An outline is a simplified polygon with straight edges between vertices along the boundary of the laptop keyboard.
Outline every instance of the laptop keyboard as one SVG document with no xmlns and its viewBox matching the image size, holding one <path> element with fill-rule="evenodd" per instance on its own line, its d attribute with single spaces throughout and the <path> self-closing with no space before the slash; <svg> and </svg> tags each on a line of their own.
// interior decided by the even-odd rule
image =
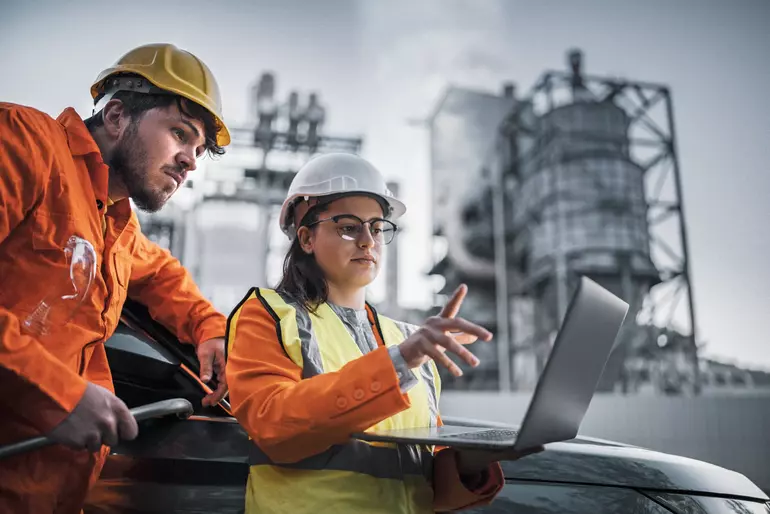
<svg viewBox="0 0 770 514">
<path fill-rule="evenodd" d="M 514 440 L 518 437 L 518 432 L 514 430 L 496 429 L 487 430 L 449 435 L 448 434 L 442 435 L 442 437 L 449 438 L 459 438 L 473 440 L 498 441 Z"/>
</svg>

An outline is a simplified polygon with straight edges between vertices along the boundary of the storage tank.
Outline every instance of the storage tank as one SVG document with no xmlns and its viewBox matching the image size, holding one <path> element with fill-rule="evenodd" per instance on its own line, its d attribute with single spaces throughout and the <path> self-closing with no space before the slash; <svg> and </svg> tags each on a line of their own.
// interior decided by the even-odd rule
<svg viewBox="0 0 770 514">
<path fill-rule="evenodd" d="M 537 157 L 531 166 L 523 166 L 521 181 L 512 204 L 513 211 L 514 253 L 526 253 L 525 264 L 529 275 L 537 281 L 554 272 L 556 254 L 566 254 L 575 268 L 594 273 L 616 273 L 621 266 L 619 258 L 629 265 L 632 275 L 655 277 L 657 273 L 650 257 L 650 252 L 643 170 L 628 158 L 628 118 L 626 113 L 611 102 L 593 102 L 587 101 L 565 105 L 548 112 L 540 119 Z"/>
<path fill-rule="evenodd" d="M 519 293 L 535 302 L 528 323 L 533 330 L 515 334 L 515 344 L 519 352 L 519 361 L 528 351 L 534 354 L 535 374 L 542 369 L 574 288 L 580 275 L 589 276 L 631 304 L 629 313 L 617 342 L 614 361 L 622 362 L 625 350 L 644 337 L 635 321 L 643 300 L 652 286 L 660 282 L 659 273 L 651 259 L 644 172 L 629 156 L 629 115 L 610 99 L 599 101 L 584 87 L 579 75 L 573 79 L 572 100 L 544 112 L 535 122 L 535 139 L 526 158 L 521 160 L 517 170 L 518 180 L 511 202 L 512 257 L 525 278 Z"/>
</svg>

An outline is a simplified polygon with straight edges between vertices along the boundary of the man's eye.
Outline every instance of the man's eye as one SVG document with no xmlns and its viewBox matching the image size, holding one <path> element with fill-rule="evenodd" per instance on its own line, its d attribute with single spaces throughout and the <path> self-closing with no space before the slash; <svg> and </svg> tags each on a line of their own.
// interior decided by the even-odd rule
<svg viewBox="0 0 770 514">
<path fill-rule="evenodd" d="M 185 132 L 180 129 L 173 129 L 174 134 L 182 141 L 184 142 L 186 140 L 186 136 Z"/>
</svg>

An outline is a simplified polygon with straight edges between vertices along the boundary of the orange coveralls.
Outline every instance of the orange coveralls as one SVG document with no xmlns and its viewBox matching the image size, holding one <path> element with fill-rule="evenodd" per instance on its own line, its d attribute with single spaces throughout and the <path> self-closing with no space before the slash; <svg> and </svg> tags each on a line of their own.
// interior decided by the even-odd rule
<svg viewBox="0 0 770 514">
<path fill-rule="evenodd" d="M 224 337 L 226 321 L 202 295 L 187 271 L 169 252 L 151 242 L 143 235 L 127 198 L 108 206 L 108 169 L 93 138 L 76 112 L 69 107 L 56 119 L 29 107 L 0 102 L 0 413 L 0 446 L 47 433 L 69 415 L 84 393 L 87 380 L 112 390 L 112 379 L 103 343 L 115 332 L 127 294 L 147 306 L 152 316 L 176 334 L 182 342 L 196 344 L 217 337 Z M 0 461 L 0 513 L 78 513 L 90 485 L 97 479 L 109 448 L 93 454 L 56 445 Z M 79 309 L 67 325 L 51 327 L 48 337 L 28 335 L 21 324 L 55 286 L 68 278 L 69 267 L 63 250 L 72 234 L 88 240 L 95 248 L 97 273 Z"/>
</svg>

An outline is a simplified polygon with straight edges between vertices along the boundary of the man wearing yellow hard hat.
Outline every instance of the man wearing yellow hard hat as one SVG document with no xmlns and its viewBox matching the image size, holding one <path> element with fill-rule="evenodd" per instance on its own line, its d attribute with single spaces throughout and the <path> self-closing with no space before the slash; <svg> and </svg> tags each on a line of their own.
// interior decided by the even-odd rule
<svg viewBox="0 0 770 514">
<path fill-rule="evenodd" d="M 104 343 L 115 331 L 127 295 L 147 306 L 152 316 L 175 333 L 183 343 L 196 345 L 202 382 L 217 378 L 218 388 L 204 399 L 204 404 L 215 404 L 225 396 L 224 353 L 225 318 L 205 299 L 184 267 L 169 253 L 143 236 L 128 199 L 145 211 L 156 212 L 176 192 L 204 153 L 222 154 L 231 137 L 223 120 L 219 88 L 209 68 L 197 57 L 170 44 L 152 44 L 133 49 L 99 75 L 90 90 L 95 103 L 93 116 L 84 121 L 69 107 L 55 119 L 30 107 L 0 102 L 0 350 L 0 447 L 43 434 L 60 444 L 0 460 L 0 513 L 78 513 L 90 486 L 97 479 L 110 445 L 137 436 L 137 425 L 125 404 L 114 395 Z"/>
</svg>

